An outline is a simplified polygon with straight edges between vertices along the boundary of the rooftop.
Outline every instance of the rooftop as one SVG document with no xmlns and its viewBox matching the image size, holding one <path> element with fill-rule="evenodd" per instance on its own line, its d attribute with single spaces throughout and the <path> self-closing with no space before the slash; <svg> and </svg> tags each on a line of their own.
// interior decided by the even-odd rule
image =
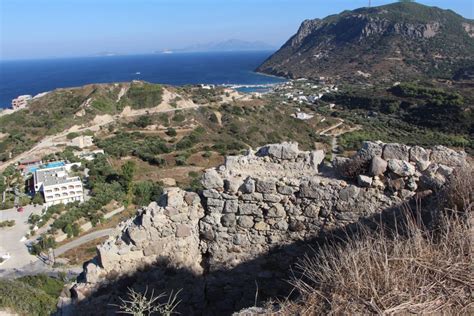
<svg viewBox="0 0 474 316">
<path fill-rule="evenodd" d="M 50 168 L 46 169 L 42 169 L 36 170 L 35 175 L 35 183 L 43 183 L 44 186 L 48 186 L 52 185 L 63 184 L 80 181 L 80 177 L 69 177 L 65 167 L 61 165 L 61 167 Z"/>
</svg>

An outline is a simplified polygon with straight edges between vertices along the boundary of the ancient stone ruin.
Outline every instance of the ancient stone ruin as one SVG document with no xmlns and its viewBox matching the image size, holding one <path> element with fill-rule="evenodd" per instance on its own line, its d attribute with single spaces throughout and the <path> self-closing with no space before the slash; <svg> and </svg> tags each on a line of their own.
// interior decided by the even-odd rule
<svg viewBox="0 0 474 316">
<path fill-rule="evenodd" d="M 305 251 L 297 245 L 318 235 L 375 216 L 385 210 L 397 206 L 418 192 L 427 194 L 443 186 L 453 169 L 467 162 L 465 153 L 438 146 L 428 150 L 418 146 L 410 147 L 404 145 L 367 142 L 352 158 L 336 158 L 333 167 L 323 166 L 324 151 L 299 151 L 297 143 L 288 143 L 267 145 L 245 155 L 227 157 L 224 165 L 206 171 L 202 179 L 204 189 L 200 195 L 177 188 L 168 188 L 160 201 L 139 210 L 137 216 L 121 224 L 114 235 L 98 247 L 97 257 L 85 265 L 83 282 L 75 284 L 72 290 L 75 302 L 86 302 L 96 289 L 128 276 L 138 279 L 137 272 L 155 266 L 143 281 L 164 290 L 182 288 L 182 313 L 224 314 L 255 304 L 255 287 L 259 288 L 259 299 L 281 294 L 288 286 L 282 285 L 291 265 Z M 345 168 L 352 168 L 360 172 L 351 180 L 336 175 Z M 70 302 L 71 298 L 64 298 L 64 303 Z"/>
</svg>

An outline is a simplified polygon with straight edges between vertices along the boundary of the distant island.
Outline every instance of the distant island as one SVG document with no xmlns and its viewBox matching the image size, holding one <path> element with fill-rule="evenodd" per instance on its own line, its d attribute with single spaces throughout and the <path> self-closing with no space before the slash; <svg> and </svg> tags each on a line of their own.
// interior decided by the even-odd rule
<svg viewBox="0 0 474 316">
<path fill-rule="evenodd" d="M 223 52 L 238 51 L 256 51 L 271 50 L 275 50 L 279 47 L 260 41 L 247 41 L 236 39 L 229 39 L 229 40 L 218 42 L 200 43 L 188 46 L 183 48 L 167 49 L 155 52 L 166 54 L 177 52 L 215 52 L 219 51 Z"/>
</svg>

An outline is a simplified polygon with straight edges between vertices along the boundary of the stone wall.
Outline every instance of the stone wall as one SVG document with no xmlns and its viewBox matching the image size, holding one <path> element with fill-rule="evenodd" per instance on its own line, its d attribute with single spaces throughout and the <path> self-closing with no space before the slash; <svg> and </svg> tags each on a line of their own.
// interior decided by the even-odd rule
<svg viewBox="0 0 474 316">
<path fill-rule="evenodd" d="M 268 145 L 246 155 L 227 157 L 224 165 L 206 171 L 202 179 L 204 189 L 200 195 L 175 188 L 168 188 L 159 203 L 153 203 L 139 211 L 137 216 L 121 224 L 115 235 L 99 246 L 97 258 L 85 265 L 83 282 L 75 285 L 73 290 L 80 301 L 101 285 L 124 276 L 133 275 L 143 267 L 163 262 L 157 282 L 169 289 L 173 284 L 184 287 L 182 297 L 186 307 L 185 313 L 200 312 L 219 314 L 225 310 L 230 311 L 254 304 L 254 286 L 258 279 L 261 298 L 279 294 L 274 281 L 284 279 L 294 258 L 302 256 L 302 247 L 293 246 L 320 234 L 369 218 L 401 203 L 421 190 L 426 195 L 442 186 L 455 167 L 466 163 L 466 154 L 456 152 L 441 146 L 427 149 L 396 144 L 366 142 L 353 158 L 339 158 L 334 161 L 335 167 L 322 167 L 323 151 L 300 151 L 296 143 L 288 143 Z M 357 165 L 360 172 L 354 181 L 340 178 L 335 171 L 351 165 Z M 175 272 L 171 276 L 161 273 L 165 268 L 186 274 L 186 279 Z"/>
</svg>

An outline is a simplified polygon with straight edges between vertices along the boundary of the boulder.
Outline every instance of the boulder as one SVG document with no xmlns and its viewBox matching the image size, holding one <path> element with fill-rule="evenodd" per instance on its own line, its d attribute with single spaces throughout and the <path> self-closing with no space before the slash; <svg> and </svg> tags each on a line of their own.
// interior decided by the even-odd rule
<svg viewBox="0 0 474 316">
<path fill-rule="evenodd" d="M 298 148 L 298 144 L 293 142 L 287 143 L 289 142 L 285 142 L 281 144 L 271 144 L 260 148 L 257 152 L 257 156 L 267 156 L 278 159 L 289 160 L 297 158 L 300 152 Z"/>
<path fill-rule="evenodd" d="M 377 156 L 372 159 L 370 168 L 369 173 L 370 171 L 370 175 L 375 176 L 383 175 L 386 172 L 387 168 L 387 161 L 378 156 Z"/>
<path fill-rule="evenodd" d="M 89 262 L 85 267 L 85 281 L 88 283 L 93 283 L 91 284 L 98 283 L 101 281 L 101 274 L 100 276 L 101 269 L 93 262 Z"/>
<path fill-rule="evenodd" d="M 443 146 L 436 146 L 432 148 L 431 155 L 431 162 L 442 164 L 451 167 L 461 166 L 466 164 L 466 156 L 467 156 L 465 152 L 457 152 L 453 150 Z"/>
<path fill-rule="evenodd" d="M 383 151 L 383 155 L 382 157 L 386 160 L 394 159 L 408 161 L 409 159 L 409 147 L 405 145 L 401 144 L 393 143 L 389 143 L 384 146 Z"/>
<path fill-rule="evenodd" d="M 375 157 L 382 156 L 382 145 L 378 143 L 369 141 L 364 141 L 362 144 L 362 148 L 357 152 L 356 156 L 364 161 L 368 161 Z"/>
<path fill-rule="evenodd" d="M 416 170 L 414 166 L 408 162 L 403 160 L 394 159 L 390 159 L 389 161 L 388 159 L 388 169 L 397 175 L 402 177 L 411 176 L 415 174 Z"/>
<path fill-rule="evenodd" d="M 310 153 L 310 157 L 311 165 L 316 171 L 318 170 L 318 166 L 322 163 L 325 157 L 325 152 L 322 150 L 316 150 L 318 151 L 313 151 Z"/>
<path fill-rule="evenodd" d="M 429 161 L 430 156 L 430 152 L 422 147 L 418 146 L 412 146 L 409 151 L 410 161 L 417 163 L 420 162 L 424 162 Z"/>
<path fill-rule="evenodd" d="M 430 166 L 431 162 L 429 161 L 418 161 L 416 164 L 417 169 L 420 171 L 424 171 Z"/>
<path fill-rule="evenodd" d="M 208 169 L 204 174 L 201 181 L 204 188 L 209 189 L 218 189 L 223 188 L 224 184 L 223 180 L 219 174 L 215 169 Z"/>
<path fill-rule="evenodd" d="M 357 178 L 358 185 L 362 187 L 370 187 L 372 184 L 373 179 L 371 177 L 363 175 L 359 175 Z"/>
<path fill-rule="evenodd" d="M 243 181 L 245 182 L 241 185 L 240 190 L 244 193 L 251 193 L 255 192 L 255 180 L 249 177 L 248 177 Z"/>
</svg>

